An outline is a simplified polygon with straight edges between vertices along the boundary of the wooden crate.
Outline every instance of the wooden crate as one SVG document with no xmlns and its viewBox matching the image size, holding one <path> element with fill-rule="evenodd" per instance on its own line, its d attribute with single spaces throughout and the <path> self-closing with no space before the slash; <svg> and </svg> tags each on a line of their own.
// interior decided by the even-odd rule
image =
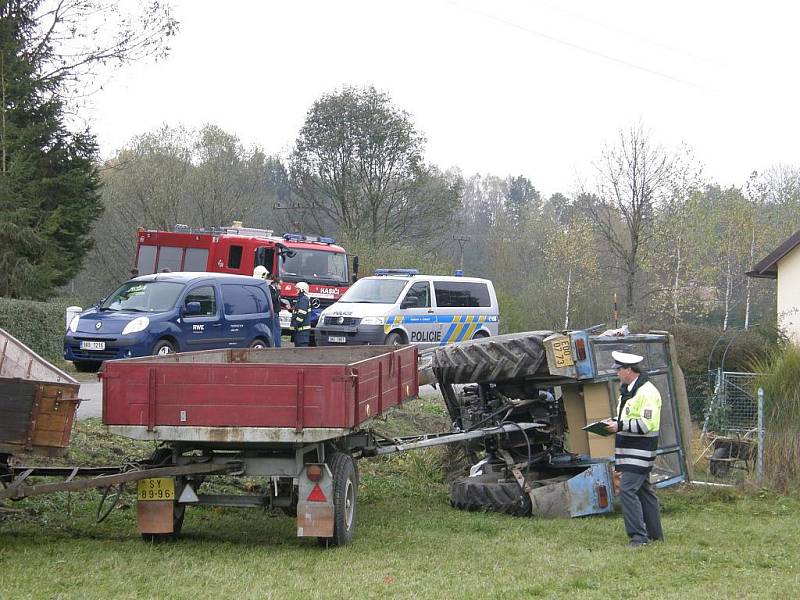
<svg viewBox="0 0 800 600">
<path fill-rule="evenodd" d="M 52 456 L 64 455 L 69 443 L 72 426 L 77 407 L 80 401 L 77 397 L 79 386 L 75 384 L 41 382 L 14 378 L 0 378 L 0 453 L 15 454 L 24 452 Z"/>
<path fill-rule="evenodd" d="M 31 453 L 52 456 L 65 455 L 69 441 L 73 422 L 78 404 L 79 383 L 67 374 L 52 365 L 5 331 L 0 328 L 0 454 Z"/>
</svg>

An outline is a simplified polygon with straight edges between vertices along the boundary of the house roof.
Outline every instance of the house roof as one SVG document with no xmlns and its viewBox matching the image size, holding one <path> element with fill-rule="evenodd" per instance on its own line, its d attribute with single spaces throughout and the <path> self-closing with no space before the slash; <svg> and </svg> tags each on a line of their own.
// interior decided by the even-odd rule
<svg viewBox="0 0 800 600">
<path fill-rule="evenodd" d="M 747 276 L 760 278 L 777 279 L 778 274 L 777 269 L 777 263 L 800 244 L 800 229 L 790 237 L 768 255 L 753 266 L 752 270 L 746 273 Z"/>
</svg>

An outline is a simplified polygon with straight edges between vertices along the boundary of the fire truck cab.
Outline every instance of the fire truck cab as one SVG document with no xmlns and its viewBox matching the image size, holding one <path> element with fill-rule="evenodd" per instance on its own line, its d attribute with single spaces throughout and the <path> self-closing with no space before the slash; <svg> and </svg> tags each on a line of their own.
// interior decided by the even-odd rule
<svg viewBox="0 0 800 600">
<path fill-rule="evenodd" d="M 298 294 L 295 284 L 301 281 L 308 283 L 312 312 L 312 325 L 316 325 L 320 312 L 338 300 L 351 284 L 347 252 L 330 238 L 293 233 L 275 236 L 272 230 L 247 228 L 236 222 L 233 227 L 205 229 L 176 225 L 174 232 L 138 229 L 134 267 L 137 275 L 171 271 L 213 272 L 252 275 L 254 268 L 260 264 L 277 276 L 281 297 L 292 301 Z M 285 310 L 280 315 L 282 329 L 288 330 L 291 313 Z M 357 279 L 358 257 L 353 256 L 352 280 Z"/>
</svg>

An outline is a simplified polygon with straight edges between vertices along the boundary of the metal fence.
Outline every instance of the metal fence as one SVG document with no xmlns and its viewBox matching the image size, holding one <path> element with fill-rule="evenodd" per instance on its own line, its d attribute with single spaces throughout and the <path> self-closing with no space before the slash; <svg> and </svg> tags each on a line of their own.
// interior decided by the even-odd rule
<svg viewBox="0 0 800 600">
<path fill-rule="evenodd" d="M 708 468 L 709 475 L 716 480 L 728 482 L 740 481 L 753 472 L 758 482 L 762 479 L 763 464 L 760 453 L 763 446 L 763 398 L 756 387 L 759 374 L 717 370 L 709 372 L 706 377 L 687 377 L 687 392 L 693 420 L 700 426 L 700 451 L 695 458 L 695 464 Z"/>
<path fill-rule="evenodd" d="M 758 424 L 758 406 L 756 385 L 759 374 L 751 373 L 717 371 L 710 373 L 709 380 L 712 386 L 712 394 L 704 416 L 703 433 L 714 432 L 721 434 L 745 434 L 756 428 Z"/>
</svg>

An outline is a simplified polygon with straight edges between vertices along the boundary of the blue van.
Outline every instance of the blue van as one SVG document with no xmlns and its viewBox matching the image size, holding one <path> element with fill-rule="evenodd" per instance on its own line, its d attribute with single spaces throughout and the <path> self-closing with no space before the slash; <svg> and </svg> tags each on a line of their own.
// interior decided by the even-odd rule
<svg viewBox="0 0 800 600">
<path fill-rule="evenodd" d="M 273 347 L 272 324 L 274 316 L 266 281 L 252 277 L 236 275 L 180 272 L 146 275 L 129 280 L 94 307 L 75 317 L 69 325 L 64 342 L 64 358 L 74 363 L 77 370 L 83 372 L 95 372 L 105 360 L 178 352 L 230 347 L 251 348 Z"/>
</svg>

